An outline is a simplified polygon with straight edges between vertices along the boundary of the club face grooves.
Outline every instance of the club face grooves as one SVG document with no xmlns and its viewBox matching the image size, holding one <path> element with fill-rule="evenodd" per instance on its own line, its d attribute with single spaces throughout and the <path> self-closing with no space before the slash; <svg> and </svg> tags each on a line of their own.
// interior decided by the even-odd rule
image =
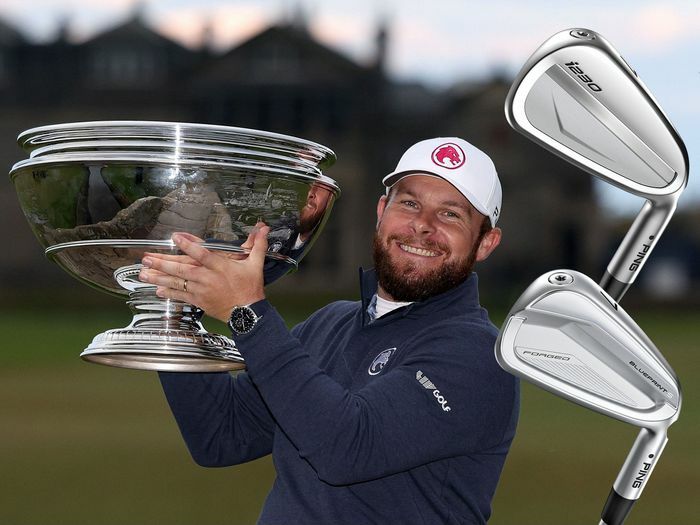
<svg viewBox="0 0 700 525">
<path fill-rule="evenodd" d="M 678 193 L 687 185 L 688 155 L 684 143 L 651 94 L 614 48 L 601 35 L 587 30 L 595 38 L 582 40 L 571 36 L 575 32 L 567 30 L 556 34 L 545 42 L 528 60 L 516 78 L 506 99 L 505 109 L 507 118 L 512 127 L 549 150 L 596 176 L 629 192 L 651 199 Z"/>
<path fill-rule="evenodd" d="M 638 426 L 653 429 L 667 428 L 677 417 L 681 402 L 681 393 L 675 373 L 651 341 L 618 304 L 586 275 L 570 270 L 558 270 L 545 274 L 533 282 L 513 306 L 499 335 L 496 345 L 496 358 L 503 368 L 559 396 L 606 415 Z M 559 274 L 572 275 L 572 282 L 564 285 L 552 283 L 552 277 Z"/>
</svg>

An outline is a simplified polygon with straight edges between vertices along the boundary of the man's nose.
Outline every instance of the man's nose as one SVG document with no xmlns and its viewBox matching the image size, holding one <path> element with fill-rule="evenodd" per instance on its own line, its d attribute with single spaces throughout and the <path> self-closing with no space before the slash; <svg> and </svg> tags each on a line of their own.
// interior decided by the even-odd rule
<svg viewBox="0 0 700 525">
<path fill-rule="evenodd" d="M 418 234 L 429 234 L 435 232 L 434 218 L 431 214 L 423 210 L 415 216 L 412 221 L 412 227 L 414 231 Z"/>
</svg>

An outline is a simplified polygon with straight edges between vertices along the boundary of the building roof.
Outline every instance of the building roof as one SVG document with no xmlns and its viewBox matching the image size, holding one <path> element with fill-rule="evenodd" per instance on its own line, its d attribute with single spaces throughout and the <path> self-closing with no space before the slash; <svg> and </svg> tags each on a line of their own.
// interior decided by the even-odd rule
<svg viewBox="0 0 700 525">
<path fill-rule="evenodd" d="M 271 26 L 224 54 L 213 59 L 199 73 L 197 83 L 215 83 L 219 85 L 235 84 L 268 85 L 291 84 L 342 84 L 351 79 L 367 76 L 373 71 L 356 63 L 342 54 L 319 43 L 304 29 L 296 25 L 281 24 Z"/>
<path fill-rule="evenodd" d="M 82 44 L 87 46 L 104 45 L 111 45 L 115 43 L 129 43 L 130 45 L 154 47 L 162 47 L 173 48 L 188 52 L 187 48 L 155 31 L 146 24 L 140 12 L 135 12 L 130 18 L 112 28 L 102 32 Z"/>
<path fill-rule="evenodd" d="M 26 38 L 15 28 L 7 22 L 0 18 L 0 46 L 7 47 L 26 43 Z"/>
</svg>

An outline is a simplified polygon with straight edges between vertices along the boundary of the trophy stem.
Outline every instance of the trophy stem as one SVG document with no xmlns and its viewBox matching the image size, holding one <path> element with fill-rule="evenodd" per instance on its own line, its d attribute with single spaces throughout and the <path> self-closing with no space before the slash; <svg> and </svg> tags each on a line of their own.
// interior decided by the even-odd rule
<svg viewBox="0 0 700 525">
<path fill-rule="evenodd" d="M 246 366 L 232 339 L 223 336 L 207 333 L 200 321 L 204 312 L 195 306 L 183 302 L 157 297 L 155 286 L 145 285 L 135 280 L 141 265 L 120 268 L 114 273 L 119 284 L 130 290 L 128 304 L 133 313 L 133 320 L 126 328 L 109 330 L 96 336 L 80 357 L 94 363 L 126 368 L 163 371 L 204 372 L 239 370 Z"/>
<path fill-rule="evenodd" d="M 155 293 L 156 287 L 144 287 L 130 292 L 128 304 L 133 313 L 133 319 L 129 327 L 133 329 L 160 329 L 165 328 L 175 330 L 190 330 L 198 332 L 205 331 L 200 321 L 204 312 L 195 306 L 179 301 L 159 298 Z"/>
</svg>

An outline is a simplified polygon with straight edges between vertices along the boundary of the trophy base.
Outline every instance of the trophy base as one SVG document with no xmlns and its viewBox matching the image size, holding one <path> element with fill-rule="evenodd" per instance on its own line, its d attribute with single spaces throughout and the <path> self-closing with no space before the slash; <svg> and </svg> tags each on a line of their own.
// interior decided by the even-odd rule
<svg viewBox="0 0 700 525">
<path fill-rule="evenodd" d="M 109 330 L 96 336 L 91 343 L 81 354 L 81 358 L 89 362 L 117 367 L 143 370 L 177 372 L 219 372 L 245 369 L 245 363 L 232 340 L 224 336 L 207 333 L 200 321 L 203 311 L 195 306 L 179 301 L 163 299 L 156 296 L 156 287 L 138 282 L 138 276 L 141 264 L 122 267 L 115 272 L 115 278 L 119 285 L 130 291 L 128 304 L 134 314 L 131 324 L 125 328 Z"/>
<path fill-rule="evenodd" d="M 89 362 L 123 368 L 157 371 L 184 372 L 214 372 L 240 370 L 245 368 L 244 360 L 235 347 L 233 341 L 223 336 L 206 333 L 183 330 L 161 329 L 140 330 L 128 328 L 110 330 L 96 336 L 91 343 L 81 354 L 81 358 Z"/>
</svg>

